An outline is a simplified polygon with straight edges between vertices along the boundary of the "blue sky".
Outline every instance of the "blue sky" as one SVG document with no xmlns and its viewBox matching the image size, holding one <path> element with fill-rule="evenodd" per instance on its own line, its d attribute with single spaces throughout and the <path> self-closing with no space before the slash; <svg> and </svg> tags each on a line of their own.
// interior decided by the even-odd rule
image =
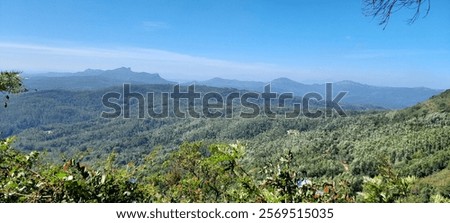
<svg viewBox="0 0 450 223">
<path fill-rule="evenodd" d="M 305 83 L 343 80 L 347 79 L 374 85 L 443 88 L 450 88 L 450 0 L 431 0 L 431 14 L 409 26 L 406 21 L 414 12 L 406 10 L 394 14 L 385 30 L 377 24 L 377 20 L 363 15 L 362 0 L 340 1 L 322 0 L 274 1 L 181 1 L 154 0 L 116 1 L 84 1 L 76 0 L 58 1 L 42 0 L 38 1 L 0 0 L 0 70 L 13 69 L 31 73 L 54 71 L 80 71 L 88 68 L 109 69 L 125 66 L 137 71 L 158 72 L 162 77 L 173 80 L 203 80 L 218 76 L 233 79 L 266 81 L 283 76 Z"/>
</svg>

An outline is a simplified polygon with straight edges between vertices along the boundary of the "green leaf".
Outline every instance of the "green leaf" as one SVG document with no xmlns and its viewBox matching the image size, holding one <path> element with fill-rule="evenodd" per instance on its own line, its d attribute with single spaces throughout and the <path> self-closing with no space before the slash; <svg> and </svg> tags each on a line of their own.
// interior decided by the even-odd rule
<svg viewBox="0 0 450 223">
<path fill-rule="evenodd" d="M 67 173 L 63 172 L 60 172 L 55 175 L 58 179 L 65 179 L 63 178 L 67 177 Z"/>
</svg>

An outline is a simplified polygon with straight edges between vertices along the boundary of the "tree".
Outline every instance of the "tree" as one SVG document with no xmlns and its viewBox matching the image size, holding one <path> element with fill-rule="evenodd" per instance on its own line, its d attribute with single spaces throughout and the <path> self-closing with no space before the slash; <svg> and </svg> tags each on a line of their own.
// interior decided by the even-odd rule
<svg viewBox="0 0 450 223">
<path fill-rule="evenodd" d="M 0 74 L 0 93 L 7 93 L 5 97 L 6 100 L 4 104 L 5 109 L 7 106 L 7 102 L 9 101 L 9 97 L 8 93 L 19 93 L 27 90 L 23 87 L 23 86 L 21 77 L 19 76 L 20 72 L 14 71 L 1 71 Z"/>
<path fill-rule="evenodd" d="M 365 181 L 363 187 L 363 191 L 359 195 L 359 202 L 376 203 L 386 203 L 401 202 L 411 194 L 411 188 L 416 179 L 415 177 L 400 177 L 395 171 L 389 161 L 386 157 L 382 158 L 381 157 L 382 163 L 379 170 L 379 175 L 373 178 L 365 177 Z"/>
<path fill-rule="evenodd" d="M 422 8 L 425 8 L 425 13 L 424 17 L 429 14 L 430 8 L 430 0 L 364 0 L 364 11 L 366 16 L 377 17 L 380 19 L 379 25 L 384 25 L 384 29 L 387 25 L 392 14 L 400 10 L 405 8 L 415 10 L 414 14 L 408 21 L 409 25 L 410 24 L 414 23 L 420 16 L 422 12 Z"/>
</svg>

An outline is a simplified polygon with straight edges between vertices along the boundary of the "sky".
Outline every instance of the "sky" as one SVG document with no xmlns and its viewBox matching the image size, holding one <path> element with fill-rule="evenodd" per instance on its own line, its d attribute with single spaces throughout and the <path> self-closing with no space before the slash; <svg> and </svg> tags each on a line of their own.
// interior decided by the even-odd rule
<svg viewBox="0 0 450 223">
<path fill-rule="evenodd" d="M 111 69 L 130 66 L 133 71 L 156 73 L 169 80 L 204 80 L 216 77 L 232 79 L 267 81 L 280 77 L 285 77 L 304 83 L 321 83 L 325 81 L 350 80 L 373 85 L 386 86 L 424 87 L 444 89 L 450 87 L 450 0 L 431 0 L 431 10 L 425 18 L 421 18 L 411 25 L 406 22 L 415 12 L 406 8 L 394 14 L 386 28 L 378 25 L 378 20 L 364 15 L 362 0 L 337 1 L 329 0 L 258 1 L 246 0 L 209 1 L 201 0 L 136 0 L 132 1 L 104 0 L 89 1 L 83 0 L 50 1 L 0 0 L 0 70 L 19 70 L 26 74 L 49 72 L 75 72 L 87 69 Z"/>
</svg>

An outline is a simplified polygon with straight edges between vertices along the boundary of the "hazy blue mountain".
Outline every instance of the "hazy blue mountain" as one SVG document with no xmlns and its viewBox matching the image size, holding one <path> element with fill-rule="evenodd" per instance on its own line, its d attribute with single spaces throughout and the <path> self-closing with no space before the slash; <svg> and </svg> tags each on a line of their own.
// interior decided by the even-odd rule
<svg viewBox="0 0 450 223">
<path fill-rule="evenodd" d="M 103 72 L 104 72 L 104 70 L 96 69 L 86 69 L 86 70 L 78 72 L 71 73 L 69 72 L 51 72 L 35 74 L 26 74 L 23 76 L 28 77 L 55 77 L 74 76 L 87 76 L 98 75 Z"/>
<path fill-rule="evenodd" d="M 347 91 L 347 95 L 343 98 L 342 102 L 355 105 L 370 105 L 379 106 L 390 109 L 397 109 L 412 106 L 429 98 L 434 95 L 438 94 L 443 91 L 441 90 L 432 89 L 420 87 L 416 88 L 396 87 L 387 87 L 373 86 L 346 80 L 333 83 L 333 91 L 334 95 L 341 91 Z M 302 96 L 309 92 L 317 92 L 324 96 L 325 96 L 326 83 L 320 84 L 303 84 L 287 78 L 278 78 L 271 81 L 271 90 L 278 93 L 291 92 L 296 96 Z M 220 87 L 228 87 L 256 91 L 260 92 L 264 90 L 264 86 L 269 83 L 254 81 L 246 81 L 230 80 L 219 78 L 214 78 L 206 81 L 198 82 L 199 83 L 211 86 Z"/>
<path fill-rule="evenodd" d="M 302 96 L 310 92 L 324 93 L 325 85 L 310 85 L 297 82 L 287 78 L 282 77 L 284 78 L 279 78 L 275 79 L 270 82 L 272 91 L 276 91 L 277 93 L 290 92 L 294 93 L 294 95 L 298 96 Z"/>
<path fill-rule="evenodd" d="M 70 73 L 48 73 L 32 75 L 25 75 L 26 78 L 24 82 L 28 89 L 47 90 L 57 89 L 74 90 L 93 90 L 116 86 L 120 86 L 125 83 L 138 84 L 176 84 L 162 78 L 157 73 L 135 72 L 128 68 L 123 67 L 112 70 L 104 70 L 88 69 L 82 72 Z M 441 90 L 422 88 L 388 87 L 373 86 L 346 80 L 333 83 L 333 89 L 334 95 L 341 91 L 348 92 L 342 101 L 343 103 L 366 107 L 382 107 L 390 109 L 399 109 L 414 105 L 431 97 L 443 91 Z M 270 82 L 231 80 L 217 77 L 206 81 L 198 81 L 187 83 L 184 85 L 193 84 L 222 88 L 231 88 L 248 91 L 261 92 L 264 90 L 264 86 L 270 83 L 272 91 L 278 93 L 291 92 L 296 96 L 301 97 L 309 92 L 317 92 L 324 96 L 326 83 L 318 84 L 305 84 L 283 77 L 275 79 Z"/>
<path fill-rule="evenodd" d="M 399 87 L 384 87 L 372 86 L 350 81 L 343 81 L 334 83 L 333 88 L 334 92 L 347 91 L 348 93 L 343 101 L 348 103 L 357 104 L 369 104 L 382 106 L 393 109 L 403 108 L 412 106 L 429 98 L 434 95 L 441 93 L 444 90 L 439 90 L 420 87 L 413 88 Z"/>
<path fill-rule="evenodd" d="M 242 90 L 260 91 L 264 88 L 261 87 L 265 85 L 265 83 L 264 82 L 254 81 L 242 81 L 233 79 L 233 80 L 229 79 L 225 79 L 216 77 L 216 78 L 211 79 L 204 81 L 193 82 L 196 84 L 207 85 L 207 86 L 218 87 L 225 88 L 223 87 L 230 88 L 234 88 Z"/>
<path fill-rule="evenodd" d="M 156 73 L 134 72 L 129 68 L 122 67 L 114 70 L 100 70 L 88 69 L 82 72 L 70 73 L 49 73 L 30 75 L 29 76 L 25 75 L 25 81 L 24 79 L 25 86 L 29 89 L 46 90 L 55 89 L 78 90 L 82 90 L 97 89 L 121 85 L 125 83 L 138 84 L 169 84 L 173 83 L 162 78 Z"/>
</svg>

